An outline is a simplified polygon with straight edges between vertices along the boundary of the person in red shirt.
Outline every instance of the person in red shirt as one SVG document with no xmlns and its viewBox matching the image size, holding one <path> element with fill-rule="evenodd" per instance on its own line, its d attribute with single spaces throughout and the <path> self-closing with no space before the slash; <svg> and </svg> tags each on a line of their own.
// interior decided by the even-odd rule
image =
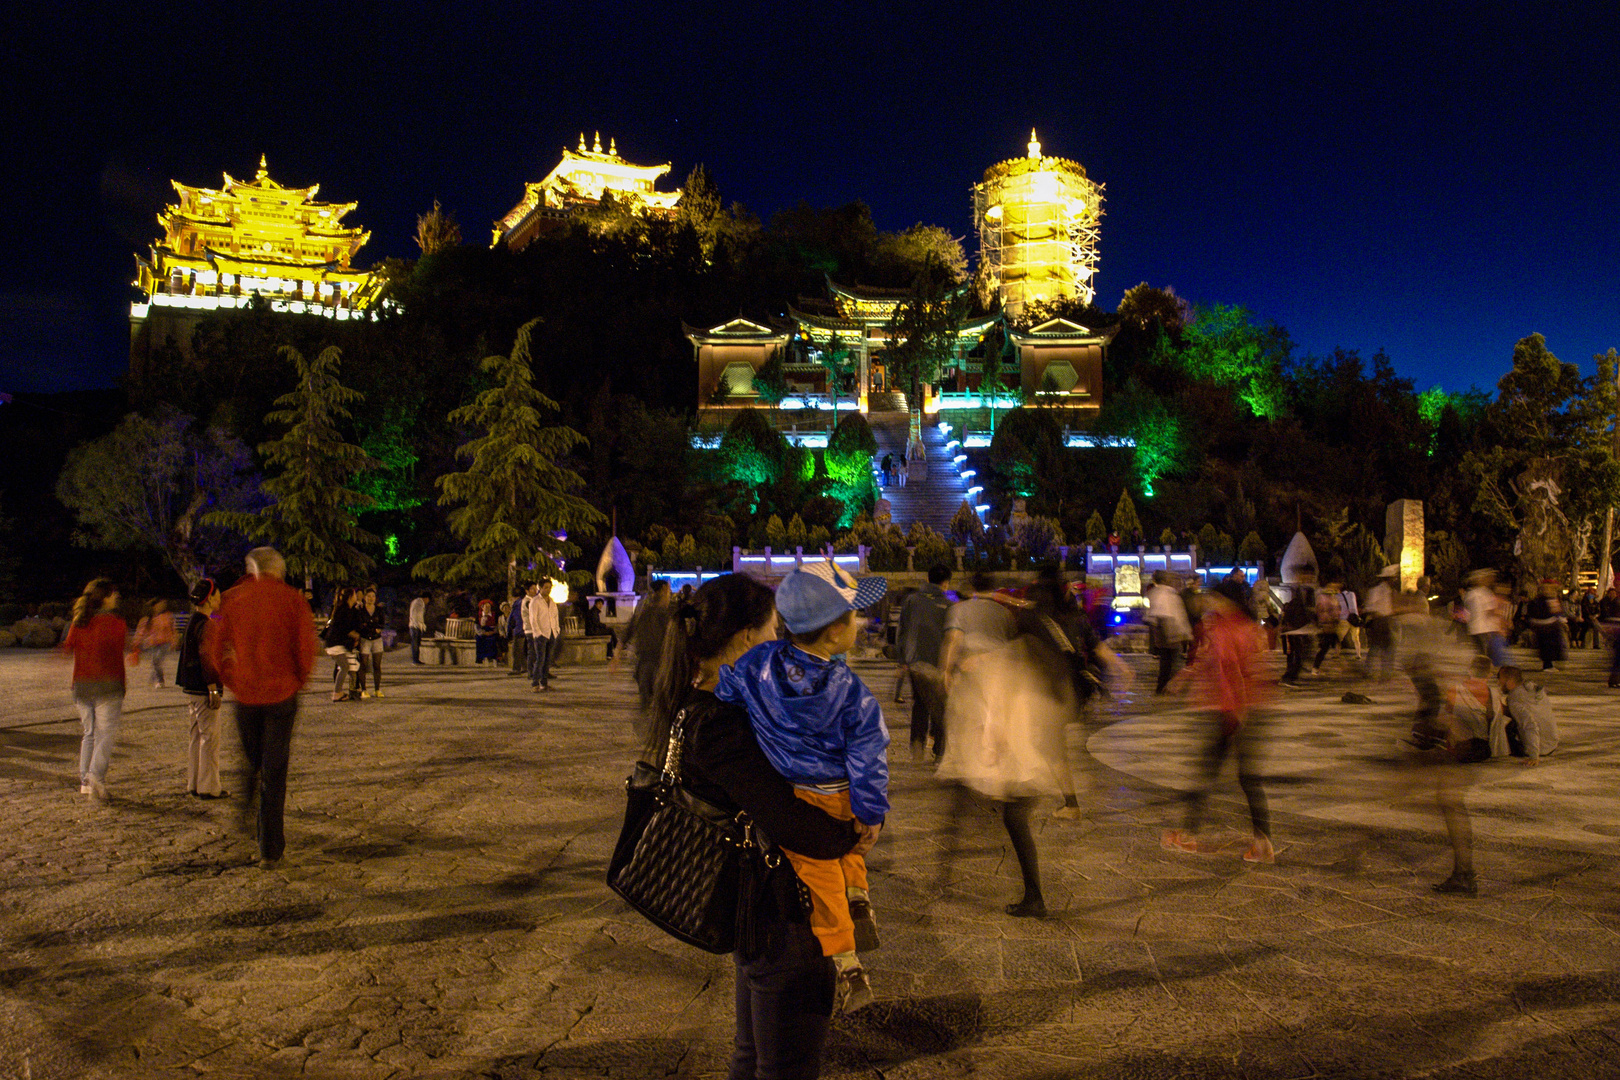
<svg viewBox="0 0 1620 1080">
<path fill-rule="evenodd" d="M 1184 671 L 1185 676 L 1197 681 L 1204 704 L 1214 715 L 1215 730 L 1204 754 L 1199 786 L 1185 794 L 1186 812 L 1183 830 L 1166 830 L 1160 840 L 1165 849 L 1191 853 L 1201 850 L 1195 835 L 1203 816 L 1207 794 L 1227 757 L 1235 752 L 1239 783 L 1247 799 L 1253 833 L 1252 842 L 1243 857 L 1248 862 L 1271 863 L 1275 860 L 1267 801 L 1258 770 L 1258 739 L 1253 715 L 1260 698 L 1256 663 L 1264 641 L 1263 634 L 1250 612 L 1241 582 L 1222 581 L 1206 595 L 1211 611 L 1204 621 L 1206 638 L 1198 660 Z"/>
<path fill-rule="evenodd" d="M 291 738 L 297 711 L 297 696 L 312 671 L 318 649 L 311 611 L 301 592 L 284 583 L 285 561 L 273 548 L 261 547 L 247 553 L 247 578 L 224 594 L 221 607 L 204 645 L 207 660 L 236 699 L 235 718 L 248 766 L 243 788 L 247 809 L 252 810 L 257 797 L 257 836 L 261 865 L 270 869 L 282 860 L 285 844 L 283 823 Z"/>
<path fill-rule="evenodd" d="M 100 578 L 90 581 L 74 605 L 71 623 L 61 648 L 73 656 L 72 693 L 81 721 L 82 735 L 79 760 L 80 792 L 102 802 L 108 799 L 104 781 L 120 723 L 125 689 L 125 643 L 129 627 L 114 611 L 119 601 L 118 588 L 108 579 Z"/>
</svg>

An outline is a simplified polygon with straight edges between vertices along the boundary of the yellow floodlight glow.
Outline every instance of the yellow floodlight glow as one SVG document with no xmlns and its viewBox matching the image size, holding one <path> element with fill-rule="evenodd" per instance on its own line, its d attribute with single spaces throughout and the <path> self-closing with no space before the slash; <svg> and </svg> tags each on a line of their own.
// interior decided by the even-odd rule
<svg viewBox="0 0 1620 1080">
<path fill-rule="evenodd" d="M 566 581 L 559 579 L 553 581 L 548 596 L 557 604 L 564 604 L 569 600 L 570 588 Z"/>
</svg>

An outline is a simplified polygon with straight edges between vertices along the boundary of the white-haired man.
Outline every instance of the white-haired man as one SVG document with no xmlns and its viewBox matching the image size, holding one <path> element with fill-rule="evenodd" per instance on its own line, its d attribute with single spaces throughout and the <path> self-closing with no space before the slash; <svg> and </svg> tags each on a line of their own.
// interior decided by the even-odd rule
<svg viewBox="0 0 1620 1080">
<path fill-rule="evenodd" d="M 259 547 L 246 555 L 247 576 L 225 594 L 207 646 L 210 662 L 236 698 L 235 717 L 248 767 L 243 786 L 246 811 L 253 810 L 257 799 L 257 837 L 262 866 L 273 867 L 282 859 L 285 845 L 283 822 L 291 737 L 296 717 L 298 694 L 312 672 L 318 648 L 311 611 L 301 592 L 285 584 L 285 563 L 280 554 L 270 547 Z"/>
</svg>

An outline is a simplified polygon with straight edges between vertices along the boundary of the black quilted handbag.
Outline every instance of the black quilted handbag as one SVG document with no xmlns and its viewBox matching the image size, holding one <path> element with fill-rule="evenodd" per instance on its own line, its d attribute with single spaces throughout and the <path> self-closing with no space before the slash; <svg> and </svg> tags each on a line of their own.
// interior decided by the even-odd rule
<svg viewBox="0 0 1620 1080">
<path fill-rule="evenodd" d="M 735 950 L 740 935 L 750 935 L 750 912 L 766 872 L 777 861 L 744 812 L 725 810 L 697 797 L 679 783 L 687 713 L 683 708 L 673 722 L 663 770 L 641 761 L 627 782 L 627 809 L 623 827 L 609 864 L 607 885 L 650 922 L 679 940 L 714 954 Z"/>
</svg>

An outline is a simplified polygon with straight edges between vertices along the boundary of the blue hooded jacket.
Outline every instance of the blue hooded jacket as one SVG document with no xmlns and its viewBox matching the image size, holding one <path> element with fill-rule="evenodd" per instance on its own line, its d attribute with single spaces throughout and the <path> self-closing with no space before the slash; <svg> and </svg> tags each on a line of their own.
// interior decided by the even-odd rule
<svg viewBox="0 0 1620 1080">
<path fill-rule="evenodd" d="M 853 816 L 864 824 L 880 825 L 888 812 L 886 751 L 890 738 L 877 700 L 842 659 L 822 660 L 781 641 L 758 645 L 742 656 L 734 666 L 722 667 L 716 697 L 746 707 L 760 746 L 772 765 L 791 783 L 806 786 L 848 781 Z"/>
</svg>

